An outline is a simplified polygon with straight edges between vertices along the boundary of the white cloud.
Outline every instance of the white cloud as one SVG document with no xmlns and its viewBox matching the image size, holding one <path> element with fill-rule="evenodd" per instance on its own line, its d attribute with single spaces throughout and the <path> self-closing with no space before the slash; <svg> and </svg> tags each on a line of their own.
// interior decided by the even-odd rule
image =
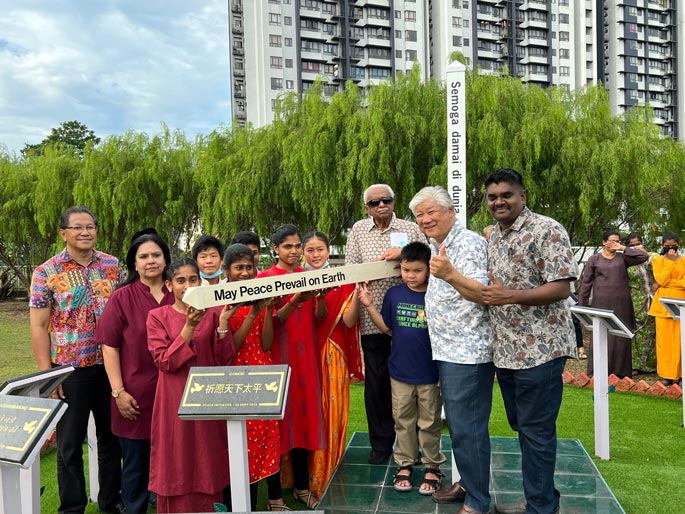
<svg viewBox="0 0 685 514">
<path fill-rule="evenodd" d="M 84 123 L 100 136 L 122 133 L 128 129 L 157 134 L 163 121 L 172 128 L 181 128 L 191 140 L 197 133 L 208 133 L 219 125 L 230 121 L 230 95 L 227 5 L 225 0 L 188 1 L 184 0 L 168 0 L 75 2 L 67 0 L 24 0 L 0 3 L 0 144 L 17 153 L 25 143 L 36 143 L 62 122 L 74 119 Z"/>
</svg>

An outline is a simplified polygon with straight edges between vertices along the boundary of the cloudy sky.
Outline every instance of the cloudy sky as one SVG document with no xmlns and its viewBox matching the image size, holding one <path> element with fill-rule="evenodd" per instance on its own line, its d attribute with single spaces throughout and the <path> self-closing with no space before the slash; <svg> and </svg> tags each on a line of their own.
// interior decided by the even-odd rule
<svg viewBox="0 0 685 514">
<path fill-rule="evenodd" d="M 0 145 L 17 154 L 25 143 L 37 143 L 63 121 L 77 120 L 85 124 L 101 137 L 125 132 L 128 128 L 153 134 L 160 132 L 160 122 L 182 130 L 190 138 L 230 122 L 230 96 L 227 7 L 227 0 L 0 0 Z"/>
</svg>

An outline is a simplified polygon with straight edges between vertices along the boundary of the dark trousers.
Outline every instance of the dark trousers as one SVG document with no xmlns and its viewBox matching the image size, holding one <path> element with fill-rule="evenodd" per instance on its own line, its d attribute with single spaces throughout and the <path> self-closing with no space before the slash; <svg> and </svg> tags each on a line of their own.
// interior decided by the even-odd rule
<svg viewBox="0 0 685 514">
<path fill-rule="evenodd" d="M 478 364 L 460 364 L 436 360 L 438 366 L 440 386 L 452 445 L 453 455 L 461 478 L 460 483 L 466 491 L 465 504 L 479 512 L 490 512 L 491 497 L 489 491 L 491 449 L 488 426 L 492 403 L 492 396 L 495 368 L 493 362 Z"/>
<path fill-rule="evenodd" d="M 149 496 L 148 486 L 149 480 L 150 450 L 150 439 L 139 440 L 120 437 L 119 440 L 123 462 L 121 485 L 121 500 L 127 510 L 127 514 L 143 514 L 147 512 Z"/>
<path fill-rule="evenodd" d="M 392 414 L 392 401 L 390 379 L 387 365 L 391 346 L 391 337 L 385 334 L 361 335 L 361 342 L 364 355 L 365 373 L 364 397 L 371 448 L 377 453 L 385 453 L 389 455 L 392 451 L 395 438 L 394 425 Z"/>
<path fill-rule="evenodd" d="M 121 455 L 117 438 L 111 433 L 110 387 L 103 364 L 76 369 L 62 384 L 66 402 L 69 406 L 56 427 L 57 443 L 57 470 L 60 501 L 59 513 L 84 513 L 88 501 L 86 493 L 86 480 L 84 475 L 83 444 L 86 438 L 89 415 L 92 411 L 95 421 L 98 447 L 99 485 L 98 504 L 101 511 L 114 512 L 120 499 L 121 465 Z"/>
<path fill-rule="evenodd" d="M 551 514 L 559 507 L 559 493 L 554 486 L 554 476 L 557 445 L 556 422 L 562 399 L 563 389 L 562 375 L 566 359 L 562 357 L 533 368 L 516 370 L 497 368 L 496 372 L 501 391 L 508 420 L 513 430 L 518 431 L 522 457 L 522 472 L 524 491 L 527 504 L 526 514 Z"/>
<path fill-rule="evenodd" d="M 267 477 L 266 478 L 268 494 L 268 500 L 278 500 L 282 498 L 281 478 L 280 471 Z M 253 512 L 257 511 L 258 490 L 259 482 L 254 482 L 249 485 L 250 494 L 251 510 Z M 231 486 L 230 484 L 223 490 L 223 502 L 231 513 L 232 510 Z"/>
</svg>

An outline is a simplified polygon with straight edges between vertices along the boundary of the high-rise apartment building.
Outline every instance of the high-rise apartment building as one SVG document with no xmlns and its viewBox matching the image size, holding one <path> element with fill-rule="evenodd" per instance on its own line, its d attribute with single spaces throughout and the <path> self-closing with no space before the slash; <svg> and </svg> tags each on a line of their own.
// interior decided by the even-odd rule
<svg viewBox="0 0 685 514">
<path fill-rule="evenodd" d="M 333 95 L 350 79 L 362 86 L 374 84 L 410 69 L 418 61 L 425 79 L 431 76 L 442 80 L 454 52 L 461 52 L 471 64 L 486 73 L 507 73 L 543 87 L 554 85 L 572 89 L 601 81 L 609 88 L 612 108 L 617 115 L 636 104 L 650 103 L 666 134 L 683 138 L 685 129 L 678 131 L 678 120 L 685 120 L 685 23 L 679 0 L 229 0 L 233 116 L 243 125 L 248 121 L 257 126 L 271 123 L 277 97 L 287 91 L 304 92 L 318 78 L 323 81 L 324 95 Z"/>
</svg>

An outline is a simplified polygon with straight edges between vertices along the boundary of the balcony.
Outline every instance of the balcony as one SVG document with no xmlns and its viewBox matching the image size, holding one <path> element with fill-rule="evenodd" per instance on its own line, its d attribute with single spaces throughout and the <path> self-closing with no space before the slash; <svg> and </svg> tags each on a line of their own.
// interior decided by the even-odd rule
<svg viewBox="0 0 685 514">
<path fill-rule="evenodd" d="M 503 38 L 500 34 L 500 30 L 498 29 L 491 30 L 490 26 L 481 26 L 480 23 L 478 27 L 477 34 L 478 38 L 489 41 L 498 41 Z"/>
<path fill-rule="evenodd" d="M 390 0 L 355 0 L 354 6 L 358 7 L 371 6 L 383 7 L 390 8 Z"/>
<path fill-rule="evenodd" d="M 367 26 L 374 26 L 390 28 L 390 20 L 388 19 L 373 17 L 369 17 L 364 20 L 359 20 L 361 21 L 365 21 Z"/>
<path fill-rule="evenodd" d="M 526 0 L 519 9 L 522 11 L 530 10 L 534 10 L 547 11 L 547 2 L 544 0 Z"/>
<path fill-rule="evenodd" d="M 232 33 L 235 34 L 243 34 L 243 29 L 242 24 L 234 23 L 231 28 Z"/>
<path fill-rule="evenodd" d="M 232 54 L 236 56 L 243 56 L 244 54 L 244 48 L 234 46 L 232 49 Z"/>
<path fill-rule="evenodd" d="M 232 0 L 231 4 L 231 8 L 232 12 L 234 12 L 238 13 L 242 12 L 242 0 Z"/>
<path fill-rule="evenodd" d="M 300 37 L 306 39 L 326 40 L 328 36 L 319 29 L 301 28 L 300 31 Z"/>
</svg>

